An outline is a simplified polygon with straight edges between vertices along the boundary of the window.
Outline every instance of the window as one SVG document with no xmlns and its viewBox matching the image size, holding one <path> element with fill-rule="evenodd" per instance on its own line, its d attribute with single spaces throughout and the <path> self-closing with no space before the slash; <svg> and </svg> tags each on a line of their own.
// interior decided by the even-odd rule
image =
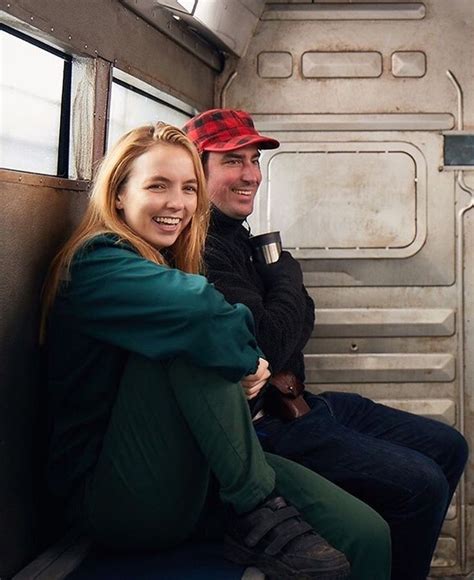
<svg viewBox="0 0 474 580">
<path fill-rule="evenodd" d="M 2 73 L 0 80 L 1 108 L 0 165 L 4 168 L 55 175 L 68 177 L 68 159 L 70 112 L 71 57 L 45 44 L 6 26 L 0 25 L 0 49 Z"/>
<path fill-rule="evenodd" d="M 152 124 L 161 121 L 180 127 L 196 113 L 193 108 L 188 105 L 131 77 L 117 70 L 114 75 L 111 94 L 110 117 L 107 144 L 111 145 L 126 132 L 141 125 Z"/>
</svg>

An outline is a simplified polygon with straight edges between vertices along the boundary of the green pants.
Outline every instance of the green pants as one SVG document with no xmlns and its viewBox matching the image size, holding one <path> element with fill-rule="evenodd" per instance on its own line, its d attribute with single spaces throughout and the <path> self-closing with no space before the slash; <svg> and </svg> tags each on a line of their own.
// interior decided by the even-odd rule
<svg viewBox="0 0 474 580">
<path fill-rule="evenodd" d="M 373 510 L 323 478 L 301 466 L 280 457 L 263 452 L 254 431 L 245 397 L 240 384 L 230 383 L 214 373 L 180 360 L 163 363 L 131 355 L 123 376 L 98 463 L 86 487 L 85 510 L 91 535 L 101 542 L 113 547 L 133 549 L 167 549 L 190 538 L 222 534 L 224 505 L 229 503 L 239 513 L 251 510 L 275 489 L 300 510 L 306 520 L 335 547 L 344 552 L 350 561 L 353 580 L 382 580 L 390 578 L 390 539 L 388 525 Z"/>
</svg>

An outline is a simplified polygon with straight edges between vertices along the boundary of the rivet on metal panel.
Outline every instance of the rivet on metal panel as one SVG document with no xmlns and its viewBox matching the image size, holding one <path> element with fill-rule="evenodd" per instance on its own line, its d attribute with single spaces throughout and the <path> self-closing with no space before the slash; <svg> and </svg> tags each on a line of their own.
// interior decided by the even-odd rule
<svg viewBox="0 0 474 580">
<path fill-rule="evenodd" d="M 32 22 L 34 20 L 34 16 L 31 16 L 30 19 Z"/>
<path fill-rule="evenodd" d="M 444 168 L 442 167 L 444 166 L 438 166 L 438 171 L 441 172 L 442 172 Z"/>
<path fill-rule="evenodd" d="M 51 32 L 54 32 L 54 27 L 51 27 L 50 31 L 51 29 Z"/>
<path fill-rule="evenodd" d="M 20 181 L 22 181 L 22 177 L 21 176 L 17 179 Z"/>
<path fill-rule="evenodd" d="M 7 4 L 7 8 L 10 8 L 11 6 L 11 4 Z"/>
<path fill-rule="evenodd" d="M 72 35 L 68 35 L 68 39 L 71 40 L 72 40 Z"/>
<path fill-rule="evenodd" d="M 88 47 L 87 43 L 86 45 L 85 43 L 84 48 L 87 49 Z"/>
<path fill-rule="evenodd" d="M 359 347 L 357 343 L 351 343 L 350 348 L 352 352 L 357 352 L 359 349 Z"/>
</svg>

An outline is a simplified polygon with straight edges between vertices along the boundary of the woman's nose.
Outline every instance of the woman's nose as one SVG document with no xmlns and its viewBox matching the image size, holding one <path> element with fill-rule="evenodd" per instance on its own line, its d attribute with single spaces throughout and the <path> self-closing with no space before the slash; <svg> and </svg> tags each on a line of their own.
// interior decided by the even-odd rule
<svg viewBox="0 0 474 580">
<path fill-rule="evenodd" d="M 184 193 L 179 189 L 172 189 L 169 193 L 167 200 L 167 206 L 173 209 L 182 209 L 184 206 Z"/>
</svg>

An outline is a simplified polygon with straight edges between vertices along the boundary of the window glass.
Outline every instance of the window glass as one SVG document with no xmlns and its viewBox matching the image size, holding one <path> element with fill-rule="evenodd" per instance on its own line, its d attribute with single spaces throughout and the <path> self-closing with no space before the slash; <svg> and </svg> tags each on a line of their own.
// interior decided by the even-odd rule
<svg viewBox="0 0 474 580">
<path fill-rule="evenodd" d="M 0 55 L 1 65 L 0 88 L 1 102 L 0 166 L 12 169 L 57 175 L 63 81 L 64 61 L 61 57 L 0 29 Z"/>
<path fill-rule="evenodd" d="M 124 133 L 141 125 L 152 124 L 161 121 L 180 127 L 193 115 L 181 110 L 152 95 L 148 95 L 143 91 L 114 79 L 111 95 L 110 117 L 108 133 L 108 146 L 113 145 Z M 163 94 L 164 99 L 167 96 Z"/>
</svg>

